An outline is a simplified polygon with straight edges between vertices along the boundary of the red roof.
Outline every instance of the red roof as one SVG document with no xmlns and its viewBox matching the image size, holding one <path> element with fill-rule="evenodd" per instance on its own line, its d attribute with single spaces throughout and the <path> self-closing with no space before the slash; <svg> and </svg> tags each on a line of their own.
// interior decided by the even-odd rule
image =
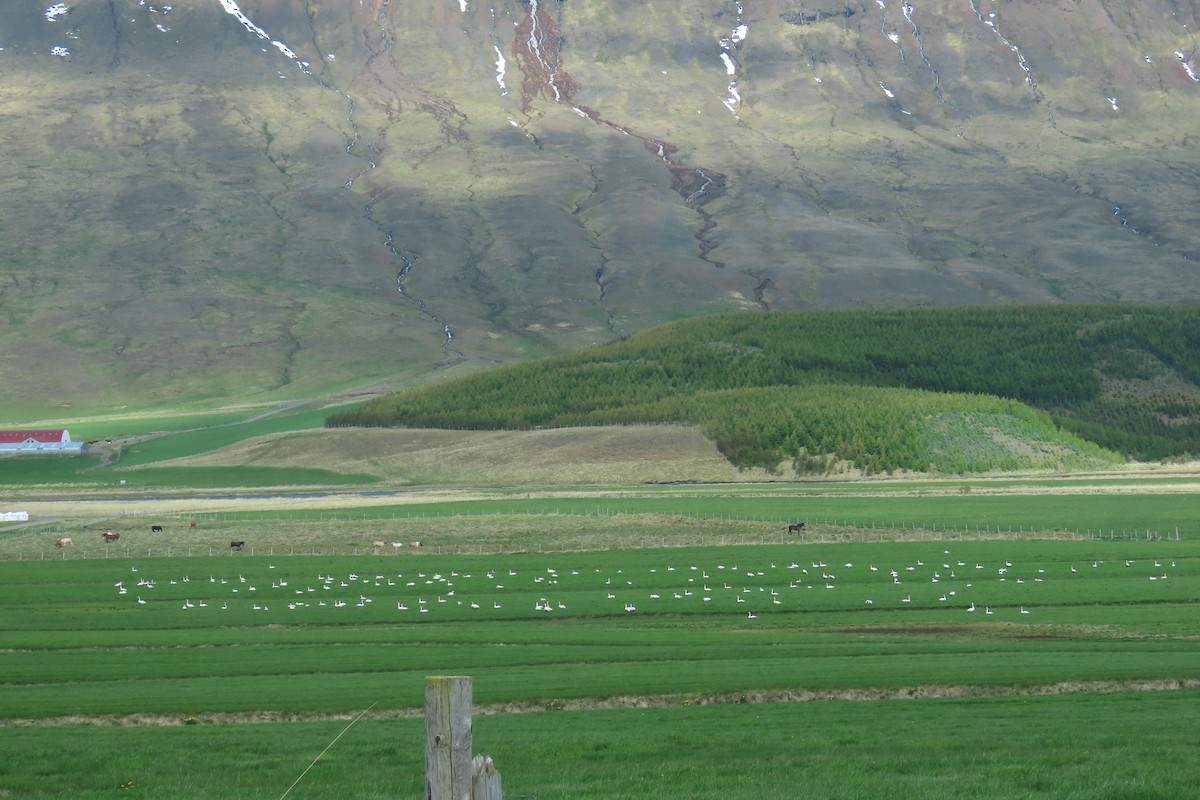
<svg viewBox="0 0 1200 800">
<path fill-rule="evenodd" d="M 31 440 L 41 443 L 57 443 L 65 441 L 67 433 L 65 429 L 49 429 L 45 430 L 0 430 L 0 444 L 19 444 Z"/>
</svg>

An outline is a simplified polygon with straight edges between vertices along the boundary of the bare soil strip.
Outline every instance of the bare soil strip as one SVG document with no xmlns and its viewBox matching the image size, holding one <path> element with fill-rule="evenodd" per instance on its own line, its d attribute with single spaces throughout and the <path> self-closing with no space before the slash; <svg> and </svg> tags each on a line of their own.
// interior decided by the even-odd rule
<svg viewBox="0 0 1200 800">
<path fill-rule="evenodd" d="M 948 686 L 930 685 L 892 689 L 770 690 L 753 690 L 704 695 L 694 693 L 583 699 L 554 699 L 533 703 L 475 704 L 472 712 L 479 715 L 537 713 L 552 711 L 586 711 L 620 709 L 647 709 L 738 704 L 880 701 L 961 698 L 1036 697 L 1070 694 L 1099 694 L 1182 691 L 1200 689 L 1200 679 L 1179 680 L 1069 682 L 1023 687 L 1001 686 Z M 355 711 L 308 714 L 262 711 L 235 713 L 218 712 L 183 715 L 76 715 L 34 719 L 0 719 L 0 727 L 52 727 L 72 725 L 103 727 L 143 727 L 212 724 L 228 725 L 291 722 L 352 720 L 359 718 L 379 720 L 423 717 L 424 710 L 421 706 L 365 712 Z"/>
</svg>

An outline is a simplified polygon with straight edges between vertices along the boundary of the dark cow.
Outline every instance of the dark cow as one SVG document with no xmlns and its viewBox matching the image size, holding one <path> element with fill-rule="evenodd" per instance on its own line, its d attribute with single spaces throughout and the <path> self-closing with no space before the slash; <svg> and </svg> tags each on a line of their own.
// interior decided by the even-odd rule
<svg viewBox="0 0 1200 800">
<path fill-rule="evenodd" d="M 163 532 L 163 527 L 160 525 L 152 525 L 150 529 L 152 533 L 159 533 Z"/>
<path fill-rule="evenodd" d="M 239 551 L 243 550 L 246 541 L 231 541 L 230 544 L 231 551 Z"/>
<path fill-rule="evenodd" d="M 102 538 L 105 543 L 111 543 L 116 541 L 120 539 L 120 534 L 111 532 L 105 532 L 101 534 Z"/>
<path fill-rule="evenodd" d="M 787 529 L 788 533 L 797 533 L 803 531 L 806 527 L 804 522 L 794 524 L 790 524 Z"/>
</svg>

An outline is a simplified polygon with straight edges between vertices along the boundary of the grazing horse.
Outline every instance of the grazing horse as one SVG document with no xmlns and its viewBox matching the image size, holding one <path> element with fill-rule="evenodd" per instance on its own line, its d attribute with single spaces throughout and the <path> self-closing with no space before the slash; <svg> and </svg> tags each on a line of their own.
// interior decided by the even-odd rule
<svg viewBox="0 0 1200 800">
<path fill-rule="evenodd" d="M 794 524 L 790 524 L 787 529 L 788 533 L 797 533 L 805 529 L 805 523 L 803 522 Z"/>
<path fill-rule="evenodd" d="M 193 529 L 197 528 L 197 524 L 194 520 L 189 523 L 189 529 Z"/>
<path fill-rule="evenodd" d="M 111 543 L 116 541 L 120 539 L 120 534 L 109 531 L 101 534 L 102 538 L 105 543 Z"/>
<path fill-rule="evenodd" d="M 423 546 L 421 541 L 413 541 L 410 546 L 415 548 L 419 548 Z"/>
<path fill-rule="evenodd" d="M 231 551 L 239 551 L 243 550 L 245 543 L 244 539 L 241 541 L 230 541 L 230 547 Z"/>
<path fill-rule="evenodd" d="M 62 548 L 69 545 L 73 544 L 72 539 L 68 537 L 64 537 L 56 540 L 55 544 L 56 548 Z"/>
<path fill-rule="evenodd" d="M 159 533 L 163 532 L 163 527 L 160 525 L 152 525 L 150 529 L 152 533 Z"/>
</svg>

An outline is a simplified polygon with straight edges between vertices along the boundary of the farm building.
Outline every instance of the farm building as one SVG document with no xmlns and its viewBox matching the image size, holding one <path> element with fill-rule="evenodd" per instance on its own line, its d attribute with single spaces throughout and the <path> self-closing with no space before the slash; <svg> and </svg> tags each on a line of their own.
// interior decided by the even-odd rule
<svg viewBox="0 0 1200 800">
<path fill-rule="evenodd" d="M 0 430 L 0 456 L 11 455 L 80 455 L 87 450 L 86 442 L 73 442 L 67 429 L 45 429 L 43 430 Z"/>
</svg>

